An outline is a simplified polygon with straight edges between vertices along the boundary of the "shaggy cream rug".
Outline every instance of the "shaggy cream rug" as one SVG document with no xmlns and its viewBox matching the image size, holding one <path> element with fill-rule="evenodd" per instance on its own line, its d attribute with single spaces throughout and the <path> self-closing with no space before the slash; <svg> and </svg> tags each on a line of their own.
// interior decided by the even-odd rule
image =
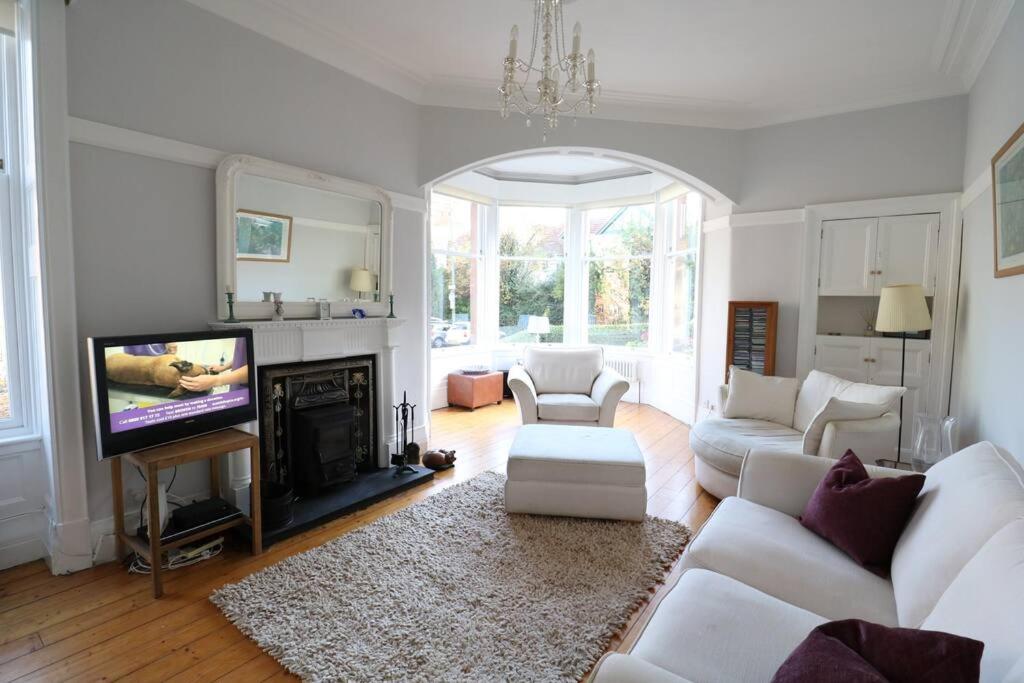
<svg viewBox="0 0 1024 683">
<path fill-rule="evenodd" d="M 504 475 L 488 472 L 302 554 L 291 557 L 215 592 L 210 599 L 244 632 L 289 670 L 310 681 L 568 681 L 580 679 L 603 653 L 609 641 L 656 586 L 691 536 L 685 525 L 649 517 L 640 523 L 505 514 L 503 506 Z"/>
</svg>

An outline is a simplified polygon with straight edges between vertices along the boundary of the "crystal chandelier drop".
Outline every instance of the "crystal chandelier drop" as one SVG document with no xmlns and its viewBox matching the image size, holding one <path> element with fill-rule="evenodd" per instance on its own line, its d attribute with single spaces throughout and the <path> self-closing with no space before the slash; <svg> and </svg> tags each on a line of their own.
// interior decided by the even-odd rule
<svg viewBox="0 0 1024 683">
<path fill-rule="evenodd" d="M 503 81 L 499 91 L 501 116 L 506 119 L 513 109 L 526 116 L 526 126 L 531 125 L 531 115 L 538 114 L 544 118 L 544 142 L 549 131 L 557 127 L 560 113 L 576 115 L 581 109 L 593 114 L 601 86 L 595 75 L 595 58 L 593 48 L 584 56 L 581 51 L 581 26 L 579 22 L 574 25 L 570 52 L 566 50 L 563 9 L 566 0 L 534 0 L 533 32 L 528 62 L 517 57 L 519 31 L 517 26 L 512 27 L 508 54 L 504 61 Z M 522 81 L 517 80 L 517 72 L 522 73 Z M 540 63 L 536 65 L 539 45 Z M 582 78 L 585 66 L 586 78 Z"/>
</svg>

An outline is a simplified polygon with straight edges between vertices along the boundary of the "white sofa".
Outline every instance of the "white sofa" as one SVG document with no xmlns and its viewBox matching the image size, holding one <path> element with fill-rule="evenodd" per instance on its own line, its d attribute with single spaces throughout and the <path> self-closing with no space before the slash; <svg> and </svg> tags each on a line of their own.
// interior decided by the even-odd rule
<svg viewBox="0 0 1024 683">
<path fill-rule="evenodd" d="M 796 517 L 833 462 L 812 456 L 773 453 L 744 461 L 738 496 L 723 501 L 689 545 L 681 561 L 685 571 L 659 605 L 629 654 L 609 654 L 598 664 L 593 679 L 601 683 L 749 681 L 767 681 L 812 628 L 827 621 L 854 617 L 885 625 L 950 632 L 985 642 L 980 680 L 987 682 L 1024 682 L 1024 471 L 1011 455 L 984 441 L 965 449 L 929 469 L 916 508 L 895 549 L 890 580 L 868 572 L 828 542 L 801 526 Z M 905 472 L 869 467 L 872 476 L 899 476 Z"/>
<path fill-rule="evenodd" d="M 729 394 L 729 386 L 723 385 L 719 388 L 718 415 L 701 420 L 691 430 L 689 440 L 695 456 L 695 475 L 699 484 L 714 496 L 724 498 L 736 494 L 740 469 L 745 458 L 767 453 L 801 454 L 804 432 L 818 411 L 833 397 L 852 402 L 886 404 L 891 411 L 895 411 L 898 403 L 900 388 L 854 383 L 816 370 L 811 372 L 801 385 L 792 411 L 780 411 L 777 407 L 768 412 L 786 412 L 782 422 L 761 419 L 729 418 L 721 416 Z M 837 460 L 850 448 L 866 463 L 873 463 L 879 458 L 894 458 L 900 423 L 897 412 L 887 412 L 880 417 L 860 420 L 839 420 L 828 423 L 816 455 Z"/>
<path fill-rule="evenodd" d="M 612 427 L 618 403 L 629 387 L 629 383 L 617 372 L 604 366 L 603 349 L 596 347 L 531 346 L 526 349 L 524 365 L 511 368 L 508 377 L 508 383 L 521 414 L 523 424 L 552 424 Z"/>
</svg>

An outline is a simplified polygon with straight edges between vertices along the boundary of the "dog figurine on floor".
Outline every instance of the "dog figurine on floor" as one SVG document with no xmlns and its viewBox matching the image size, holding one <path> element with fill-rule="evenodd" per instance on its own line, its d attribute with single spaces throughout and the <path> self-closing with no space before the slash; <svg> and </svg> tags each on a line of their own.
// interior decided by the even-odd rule
<svg viewBox="0 0 1024 683">
<path fill-rule="evenodd" d="M 444 470 L 453 467 L 456 459 L 455 450 L 445 450 L 444 449 L 427 451 L 422 457 L 422 464 L 427 467 L 434 470 Z"/>
<path fill-rule="evenodd" d="M 207 367 L 184 360 L 173 354 L 167 354 L 155 356 L 141 356 L 119 353 L 106 358 L 107 376 L 109 380 L 123 384 L 164 387 L 172 389 L 168 397 L 176 398 L 188 392 L 179 385 L 181 377 L 194 377 L 211 373 Z"/>
</svg>

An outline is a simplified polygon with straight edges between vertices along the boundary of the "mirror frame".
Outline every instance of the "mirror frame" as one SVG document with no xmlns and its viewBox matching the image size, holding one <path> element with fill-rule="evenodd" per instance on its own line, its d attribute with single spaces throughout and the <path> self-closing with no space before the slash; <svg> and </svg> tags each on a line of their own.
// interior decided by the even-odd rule
<svg viewBox="0 0 1024 683">
<path fill-rule="evenodd" d="M 381 188 L 371 185 L 247 155 L 230 155 L 220 162 L 216 171 L 217 235 L 217 303 L 218 319 L 223 322 L 228 316 L 225 288 L 229 283 L 237 293 L 235 233 L 236 197 L 239 176 L 244 174 L 272 179 L 377 202 L 381 204 L 381 260 L 378 280 L 379 302 L 364 300 L 331 300 L 331 318 L 352 318 L 351 308 L 363 308 L 369 317 L 383 317 L 389 312 L 388 297 L 392 292 L 392 254 L 393 210 L 389 194 Z M 273 303 L 236 301 L 234 307 L 235 317 L 240 320 L 269 320 L 273 314 Z M 287 295 L 295 293 L 285 292 L 284 311 L 285 320 L 318 319 L 318 303 L 304 300 L 288 300 Z"/>
</svg>

